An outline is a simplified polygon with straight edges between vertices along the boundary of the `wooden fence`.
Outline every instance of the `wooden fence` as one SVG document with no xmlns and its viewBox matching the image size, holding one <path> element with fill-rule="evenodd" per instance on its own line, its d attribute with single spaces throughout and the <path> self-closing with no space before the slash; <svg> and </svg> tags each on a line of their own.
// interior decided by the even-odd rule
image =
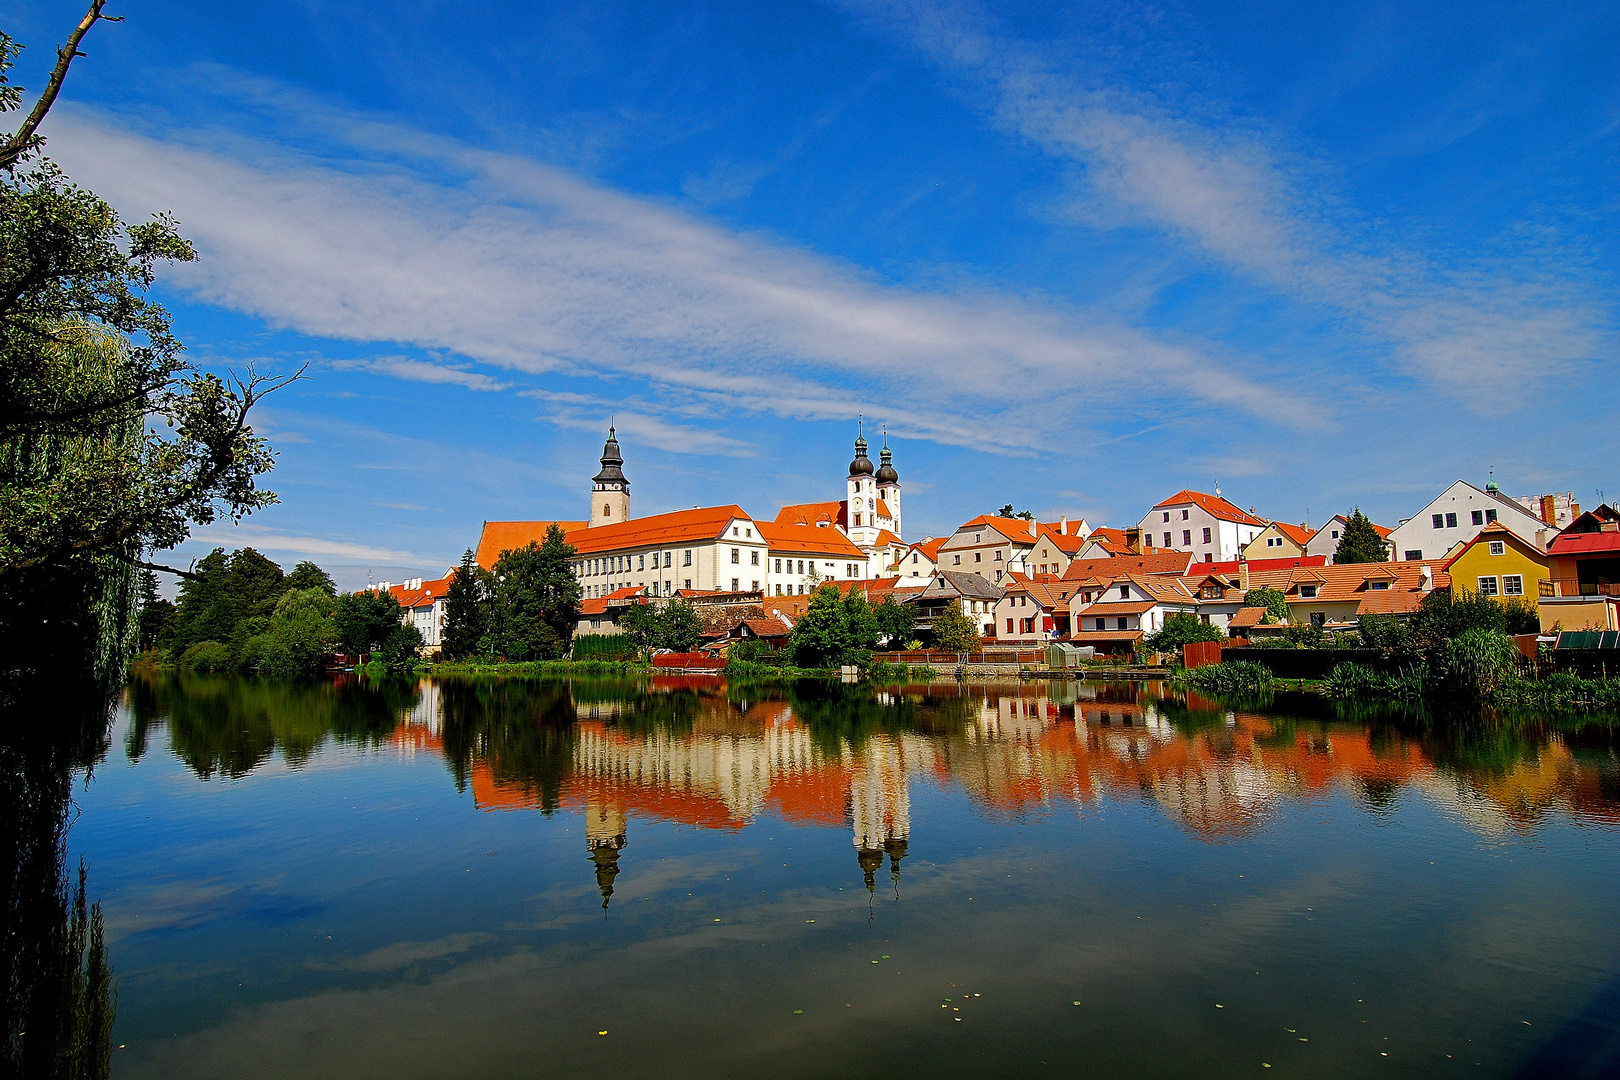
<svg viewBox="0 0 1620 1080">
<path fill-rule="evenodd" d="M 717 657 L 708 653 L 697 652 L 695 653 L 671 653 L 656 655 L 652 658 L 652 664 L 655 668 L 708 669 L 718 670 L 724 667 L 727 661 L 722 657 Z"/>
</svg>

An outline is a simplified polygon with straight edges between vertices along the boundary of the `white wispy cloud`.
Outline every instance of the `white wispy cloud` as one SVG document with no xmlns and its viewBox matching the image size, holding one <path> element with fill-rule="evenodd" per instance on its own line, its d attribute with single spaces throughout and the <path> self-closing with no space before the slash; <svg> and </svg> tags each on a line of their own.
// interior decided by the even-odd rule
<svg viewBox="0 0 1620 1080">
<path fill-rule="evenodd" d="M 367 544 L 319 537 L 291 535 L 247 526 L 236 526 L 223 523 L 193 528 L 191 540 L 195 542 L 235 549 L 249 546 L 264 552 L 306 555 L 341 562 L 357 563 L 412 564 L 423 562 L 421 558 L 407 551 L 394 550 Z"/>
<path fill-rule="evenodd" d="M 510 388 L 511 383 L 497 380 L 487 375 L 456 366 L 436 363 L 400 356 L 390 356 L 370 359 L 331 360 L 330 365 L 337 370 L 365 370 L 406 380 L 434 384 L 459 385 L 475 391 L 500 391 Z"/>
<path fill-rule="evenodd" d="M 766 239 L 729 231 L 649 200 L 626 196 L 525 158 L 474 149 L 404 128 L 328 113 L 319 118 L 333 146 L 352 156 L 341 163 L 214 132 L 137 133 L 133 124 L 79 111 L 53 117 L 51 149 L 75 177 L 131 213 L 172 208 L 203 257 L 173 271 L 173 279 L 202 299 L 308 333 L 342 339 L 399 342 L 521 372 L 641 377 L 722 408 L 806 419 L 881 411 L 914 437 L 1020 452 L 1042 441 L 1029 424 L 990 422 L 1022 408 L 1032 387 L 1083 424 L 1109 405 L 1219 408 L 1268 424 L 1308 429 L 1332 422 L 1333 411 L 1316 396 L 1249 367 L 1247 358 L 1153 334 L 1083 310 L 981 290 L 927 291 L 880 283 L 850 266 Z M 474 371 L 400 359 L 391 373 L 494 390 Z"/>
<path fill-rule="evenodd" d="M 1209 120 L 1165 100 L 1075 74 L 1073 63 L 997 30 L 994 20 L 974 5 L 943 0 L 851 0 L 848 6 L 905 37 L 944 70 L 968 84 L 970 97 L 1002 128 L 1072 166 L 1083 193 L 1069 208 L 1074 216 L 1096 226 L 1146 223 L 1176 237 L 1209 261 L 1305 302 L 1338 309 L 1373 348 L 1388 353 L 1396 371 L 1435 383 L 1478 412 L 1502 412 L 1526 405 L 1525 381 L 1550 381 L 1615 355 L 1611 304 L 1593 287 L 1581 261 L 1531 244 L 1485 254 L 1425 250 L 1364 225 L 1324 195 L 1315 169 L 1277 140 L 1224 116 Z"/>
</svg>

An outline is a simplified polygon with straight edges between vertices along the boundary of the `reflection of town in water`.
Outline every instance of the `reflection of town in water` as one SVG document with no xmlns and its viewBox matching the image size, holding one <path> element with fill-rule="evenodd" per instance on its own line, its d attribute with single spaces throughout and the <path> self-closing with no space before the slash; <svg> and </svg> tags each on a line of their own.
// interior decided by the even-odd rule
<svg viewBox="0 0 1620 1080">
<path fill-rule="evenodd" d="M 1085 808 L 1105 798 L 1145 799 L 1199 838 L 1216 841 L 1256 831 L 1286 801 L 1343 791 L 1372 813 L 1387 813 L 1404 791 L 1418 794 L 1476 831 L 1529 830 L 1548 814 L 1568 814 L 1591 823 L 1620 824 L 1620 775 L 1609 739 L 1585 747 L 1577 737 L 1548 729 L 1508 736 L 1486 732 L 1419 738 L 1389 726 L 1311 721 L 1232 710 L 1153 684 L 1064 683 L 932 688 L 877 694 L 834 687 L 807 692 L 729 689 L 717 679 L 655 679 L 650 686 L 573 688 L 560 684 L 524 689 L 425 684 L 391 739 L 400 754 L 441 753 L 484 812 L 569 809 L 581 814 L 605 907 L 636 821 L 657 820 L 706 829 L 738 829 L 767 812 L 791 823 L 848 829 L 864 885 L 873 889 L 886 860 L 895 887 L 911 838 L 911 786 L 921 782 L 960 787 L 986 814 L 1015 817 Z"/>
</svg>

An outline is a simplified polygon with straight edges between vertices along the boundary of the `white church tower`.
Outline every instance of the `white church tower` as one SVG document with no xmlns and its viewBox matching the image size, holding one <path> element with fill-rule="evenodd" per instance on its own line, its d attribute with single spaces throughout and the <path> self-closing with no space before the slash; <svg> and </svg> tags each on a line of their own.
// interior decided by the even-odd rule
<svg viewBox="0 0 1620 1080">
<path fill-rule="evenodd" d="M 887 444 L 886 430 L 884 431 L 884 442 L 880 454 L 880 463 L 874 478 L 876 482 L 879 501 L 885 505 L 892 523 L 888 527 L 896 537 L 903 537 L 901 509 L 901 494 L 899 477 L 893 466 L 892 452 Z"/>
<path fill-rule="evenodd" d="M 874 466 L 868 456 L 868 445 L 859 427 L 855 445 L 855 456 L 851 463 L 846 484 L 845 530 L 852 543 L 864 549 L 872 547 L 876 544 L 879 528 L 877 522 L 877 496 Z"/>
</svg>

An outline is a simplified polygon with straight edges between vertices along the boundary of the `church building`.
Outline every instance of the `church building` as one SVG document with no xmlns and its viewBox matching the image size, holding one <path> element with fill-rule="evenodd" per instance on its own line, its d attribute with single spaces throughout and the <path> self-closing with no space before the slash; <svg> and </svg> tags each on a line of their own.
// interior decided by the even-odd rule
<svg viewBox="0 0 1620 1080">
<path fill-rule="evenodd" d="M 819 581 L 869 580 L 905 549 L 899 538 L 899 481 L 887 444 L 882 449 L 880 467 L 873 468 L 864 438 L 858 437 L 843 502 L 789 507 L 773 522 L 757 522 L 738 505 L 702 507 L 636 518 L 631 515 L 630 483 L 615 428 L 610 427 L 597 474 L 592 478 L 588 516 L 584 521 L 485 521 L 476 550 L 477 564 L 491 571 L 503 552 L 542 542 L 550 525 L 557 524 L 576 551 L 575 569 L 587 600 L 626 590 L 660 598 L 686 592 L 736 592 L 778 596 L 807 594 Z M 845 519 L 857 523 L 846 530 Z"/>
</svg>

